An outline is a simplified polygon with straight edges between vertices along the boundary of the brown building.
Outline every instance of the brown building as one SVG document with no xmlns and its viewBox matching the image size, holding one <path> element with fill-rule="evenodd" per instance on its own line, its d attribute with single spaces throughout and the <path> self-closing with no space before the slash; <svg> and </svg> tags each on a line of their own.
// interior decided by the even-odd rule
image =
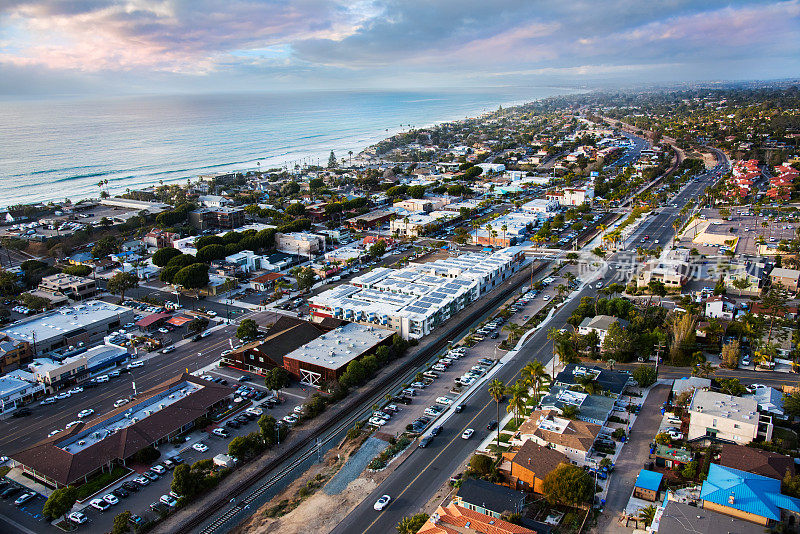
<svg viewBox="0 0 800 534">
<path fill-rule="evenodd" d="M 395 212 L 387 210 L 375 210 L 368 213 L 349 219 L 346 223 L 353 229 L 362 231 L 372 229 L 390 221 Z"/>
<path fill-rule="evenodd" d="M 773 284 L 779 283 L 783 285 L 783 287 L 795 293 L 798 289 L 798 285 L 800 282 L 800 270 L 782 268 L 776 267 L 771 271 L 769 276 Z"/>
<path fill-rule="evenodd" d="M 0 374 L 4 374 L 11 370 L 18 369 L 21 363 L 25 363 L 31 360 L 32 356 L 32 351 L 30 345 L 26 342 L 14 340 L 4 335 L 0 335 Z"/>
<path fill-rule="evenodd" d="M 506 476 L 510 487 L 519 490 L 542 494 L 544 478 L 562 463 L 570 463 L 568 458 L 562 453 L 553 449 L 544 447 L 528 439 L 517 451 L 506 452 L 502 454 L 505 461 L 501 465 L 501 469 Z"/>
<path fill-rule="evenodd" d="M 791 476 L 795 475 L 796 471 L 794 459 L 788 456 L 755 448 L 726 443 L 722 447 L 718 463 L 722 466 L 738 469 L 751 473 L 775 479 L 782 480 L 787 473 Z"/>
<path fill-rule="evenodd" d="M 658 499 L 658 495 L 660 488 L 663 474 L 652 471 L 642 469 L 639 474 L 634 485 L 633 496 L 647 501 L 654 502 Z"/>
<path fill-rule="evenodd" d="M 508 522 L 458 505 L 451 502 L 447 507 L 440 506 L 417 532 L 417 534 L 475 534 L 479 533 L 494 534 L 537 534 L 535 530 Z"/>
<path fill-rule="evenodd" d="M 142 242 L 151 247 L 161 248 L 172 247 L 174 243 L 179 237 L 179 235 L 175 233 L 162 230 L 154 227 L 150 232 L 145 235 Z"/>
<path fill-rule="evenodd" d="M 97 419 L 81 423 L 11 455 L 26 475 L 50 487 L 60 487 L 84 483 L 92 476 L 101 472 L 110 471 L 117 465 L 125 466 L 136 453 L 150 446 L 163 443 L 193 428 L 195 421 L 227 401 L 233 389 L 187 374 L 183 374 L 146 391 L 130 403 Z"/>
<path fill-rule="evenodd" d="M 42 278 L 37 291 L 52 295 L 56 297 L 62 296 L 74 300 L 83 300 L 94 296 L 97 291 L 96 283 L 93 279 L 80 276 L 59 273 Z"/>
<path fill-rule="evenodd" d="M 245 213 L 241 208 L 219 207 L 217 208 L 201 208 L 189 213 L 189 221 L 192 226 L 200 230 L 212 228 L 227 229 L 234 229 L 243 226 L 245 222 Z"/>
</svg>

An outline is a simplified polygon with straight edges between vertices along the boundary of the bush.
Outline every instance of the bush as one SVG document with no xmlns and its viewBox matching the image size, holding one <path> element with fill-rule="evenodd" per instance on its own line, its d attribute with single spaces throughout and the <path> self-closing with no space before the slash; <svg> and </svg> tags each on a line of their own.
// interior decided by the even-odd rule
<svg viewBox="0 0 800 534">
<path fill-rule="evenodd" d="M 147 464 L 151 464 L 159 458 L 161 454 L 158 450 L 151 446 L 149 446 L 139 451 L 133 455 L 132 460 L 136 463 Z"/>
</svg>

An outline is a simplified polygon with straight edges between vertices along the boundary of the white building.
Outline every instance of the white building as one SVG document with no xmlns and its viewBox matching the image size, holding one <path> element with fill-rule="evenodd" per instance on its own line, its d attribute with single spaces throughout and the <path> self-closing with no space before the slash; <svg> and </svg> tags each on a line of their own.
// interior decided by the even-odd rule
<svg viewBox="0 0 800 534">
<path fill-rule="evenodd" d="M 697 389 L 694 393 L 689 411 L 690 415 L 689 433 L 687 437 L 690 441 L 697 438 L 707 437 L 745 445 L 760 437 L 770 441 L 772 434 L 772 427 L 771 416 L 759 414 L 757 401 L 752 398 L 743 398 L 705 390 Z"/>
<path fill-rule="evenodd" d="M 586 335 L 590 332 L 594 332 L 598 335 L 601 345 L 604 341 L 609 329 L 613 323 L 619 323 L 621 327 L 625 328 L 629 325 L 628 321 L 607 315 L 598 315 L 593 317 L 587 317 L 580 323 L 578 331 L 580 335 Z"/>
<path fill-rule="evenodd" d="M 29 403 L 36 397 L 44 393 L 45 389 L 44 385 L 36 381 L 32 374 L 23 370 L 15 370 L 0 377 L 0 413 L 4 414 L 12 411 L 25 404 Z"/>
<path fill-rule="evenodd" d="M 264 256 L 256 254 L 252 251 L 248 250 L 244 250 L 240 252 L 226 257 L 225 261 L 236 266 L 241 272 L 248 273 L 254 271 L 263 269 L 265 265 L 269 263 Z"/>
<path fill-rule="evenodd" d="M 723 295 L 710 297 L 706 300 L 705 309 L 705 315 L 710 318 L 717 318 L 727 320 L 733 320 L 736 310 L 736 303 L 731 299 Z"/>
<path fill-rule="evenodd" d="M 505 164 L 484 163 L 475 165 L 483 170 L 482 174 L 499 173 L 505 171 Z"/>
<path fill-rule="evenodd" d="M 275 237 L 276 249 L 281 252 L 305 256 L 316 255 L 323 251 L 325 247 L 325 236 L 320 235 L 307 232 L 295 232 L 291 233 L 276 233 Z"/>
<path fill-rule="evenodd" d="M 390 231 L 392 235 L 415 237 L 423 235 L 438 228 L 448 221 L 455 219 L 457 215 L 453 212 L 447 211 L 434 211 L 427 214 L 421 213 L 413 213 L 403 217 L 398 217 L 390 222 Z"/>
<path fill-rule="evenodd" d="M 578 206 L 584 203 L 591 203 L 594 197 L 594 189 L 591 185 L 587 187 L 573 188 L 566 188 L 552 193 L 548 193 L 547 198 L 550 200 L 554 200 L 563 206 Z"/>
<path fill-rule="evenodd" d="M 316 321 L 326 317 L 339 318 L 355 322 L 378 324 L 396 331 L 404 338 L 421 338 L 475 300 L 501 283 L 520 268 L 524 256 L 521 248 L 513 247 L 491 254 L 473 253 L 423 264 L 412 264 L 402 269 L 378 268 L 351 280 L 350 284 L 345 284 L 310 298 L 311 313 Z"/>
<path fill-rule="evenodd" d="M 536 214 L 550 214 L 558 211 L 560 206 L 557 200 L 549 199 L 534 199 L 521 206 L 521 210 L 524 212 Z"/>
<path fill-rule="evenodd" d="M 212 207 L 217 208 L 226 206 L 232 203 L 230 200 L 225 197 L 216 195 L 203 195 L 198 197 L 198 201 L 202 206 L 207 207 Z"/>
</svg>

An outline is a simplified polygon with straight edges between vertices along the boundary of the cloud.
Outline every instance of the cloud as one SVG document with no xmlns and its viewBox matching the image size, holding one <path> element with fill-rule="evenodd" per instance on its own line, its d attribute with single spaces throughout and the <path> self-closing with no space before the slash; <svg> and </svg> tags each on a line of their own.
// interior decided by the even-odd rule
<svg viewBox="0 0 800 534">
<path fill-rule="evenodd" d="M 511 0 L 225 0 L 6 0 L 0 7 L 0 64 L 34 72 L 82 73 L 90 80 L 119 78 L 124 72 L 143 83 L 219 85 L 224 80 L 258 81 L 264 88 L 303 85 L 307 87 L 351 86 L 436 85 L 468 83 L 527 83 L 534 79 L 589 80 L 598 78 L 628 80 L 657 76 L 677 79 L 753 77 L 766 72 L 795 76 L 800 66 L 800 0 L 777 1 L 757 0 L 669 0 L 664 2 Z"/>
</svg>

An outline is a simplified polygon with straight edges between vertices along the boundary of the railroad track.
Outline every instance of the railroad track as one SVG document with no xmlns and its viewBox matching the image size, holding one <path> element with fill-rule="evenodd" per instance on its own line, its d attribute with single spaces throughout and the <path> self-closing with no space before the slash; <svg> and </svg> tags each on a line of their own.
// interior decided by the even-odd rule
<svg viewBox="0 0 800 534">
<path fill-rule="evenodd" d="M 200 534 L 212 534 L 217 532 L 268 490 L 316 453 L 318 448 L 336 438 L 341 431 L 352 426 L 377 401 L 381 401 L 386 393 L 393 391 L 402 384 L 434 355 L 447 346 L 448 342 L 457 334 L 468 329 L 473 322 L 504 301 L 511 293 L 530 280 L 532 275 L 521 269 L 510 279 L 512 283 L 507 289 L 484 302 L 471 314 L 470 319 L 453 325 L 435 342 L 431 344 L 403 365 L 397 372 L 380 378 L 365 391 L 359 395 L 359 400 L 353 402 L 359 407 L 352 411 L 352 415 L 343 420 L 331 418 L 293 447 L 276 457 L 262 471 L 257 471 L 241 481 L 232 491 L 220 496 L 202 510 L 190 518 L 174 531 L 177 534 L 189 534 L 230 503 L 232 499 L 239 499 L 238 504 L 223 513 L 211 523 L 201 530 Z M 533 275 L 539 274 L 549 263 L 545 262 L 533 268 Z M 296 457 L 298 449 L 303 451 Z M 265 477 L 264 472 L 270 473 Z"/>
</svg>

